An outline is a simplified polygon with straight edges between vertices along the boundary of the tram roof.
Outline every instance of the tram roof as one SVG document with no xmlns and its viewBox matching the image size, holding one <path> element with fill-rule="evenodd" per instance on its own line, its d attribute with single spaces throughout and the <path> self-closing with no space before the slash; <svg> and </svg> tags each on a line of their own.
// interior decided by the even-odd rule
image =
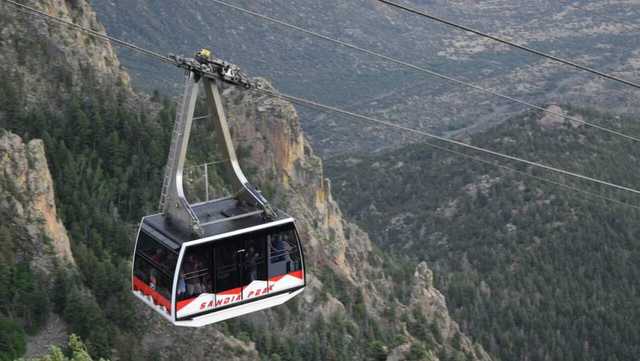
<svg viewBox="0 0 640 361">
<path fill-rule="evenodd" d="M 256 208 L 249 206 L 243 205 L 234 198 L 226 198 L 222 199 L 210 201 L 191 205 L 200 220 L 203 231 L 203 236 L 195 236 L 191 233 L 174 227 L 166 221 L 166 217 L 163 213 L 144 217 L 142 228 L 168 247 L 178 251 L 183 243 L 260 225 L 289 218 L 290 216 L 281 211 L 278 211 L 278 218 L 271 220 L 265 220 L 261 212 Z"/>
</svg>

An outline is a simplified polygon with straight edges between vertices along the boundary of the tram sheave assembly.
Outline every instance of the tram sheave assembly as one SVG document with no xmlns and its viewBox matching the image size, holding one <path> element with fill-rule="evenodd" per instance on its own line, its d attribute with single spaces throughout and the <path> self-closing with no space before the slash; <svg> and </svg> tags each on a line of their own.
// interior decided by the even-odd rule
<svg viewBox="0 0 640 361">
<path fill-rule="evenodd" d="M 248 182 L 239 165 L 232 142 L 218 86 L 218 80 L 249 88 L 255 85 L 234 65 L 212 57 L 208 50 L 202 49 L 194 58 L 172 57 L 178 66 L 186 70 L 184 95 L 178 109 L 160 202 L 162 213 L 143 217 L 139 228 L 133 257 L 132 290 L 134 295 L 175 325 L 198 327 L 282 304 L 302 292 L 305 286 L 304 259 L 295 220 L 282 211 L 273 209 L 259 191 Z M 183 187 L 183 170 L 198 92 L 201 84 L 205 90 L 210 117 L 214 123 L 218 146 L 225 161 L 226 180 L 232 187 L 234 196 L 193 204 L 187 201 Z"/>
</svg>

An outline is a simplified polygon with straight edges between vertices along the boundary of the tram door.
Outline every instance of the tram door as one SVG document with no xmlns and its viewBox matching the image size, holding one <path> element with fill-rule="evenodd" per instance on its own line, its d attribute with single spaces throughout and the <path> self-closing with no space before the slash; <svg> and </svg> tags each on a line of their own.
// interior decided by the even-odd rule
<svg viewBox="0 0 640 361">
<path fill-rule="evenodd" d="M 224 306 L 247 300 L 264 295 L 268 293 L 266 261 L 266 245 L 262 234 L 250 234 L 242 237 L 233 238 L 216 242 L 213 246 L 215 275 L 214 292 L 216 296 L 216 305 Z"/>
</svg>

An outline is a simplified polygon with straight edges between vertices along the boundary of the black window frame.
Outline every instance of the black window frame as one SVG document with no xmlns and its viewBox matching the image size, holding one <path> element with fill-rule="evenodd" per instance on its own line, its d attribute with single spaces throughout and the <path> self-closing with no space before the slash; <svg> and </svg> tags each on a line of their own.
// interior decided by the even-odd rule
<svg viewBox="0 0 640 361">
<path fill-rule="evenodd" d="M 287 249 L 276 249 L 277 254 L 272 254 L 272 251 L 276 248 L 272 247 L 273 238 L 267 242 L 268 252 L 268 256 L 267 275 L 269 280 L 275 277 L 287 274 L 304 268 L 301 242 L 295 226 L 291 227 L 291 228 L 271 233 L 280 236 L 287 232 L 294 237 L 295 245 L 294 247 Z M 286 268 L 285 273 L 273 273 L 271 266 L 277 263 L 280 263 L 287 260 L 288 257 L 289 262 L 289 266 L 294 265 L 290 268 Z M 282 244 L 286 247 L 292 243 L 279 239 L 278 242 L 283 242 Z"/>
<path fill-rule="evenodd" d="M 145 232 L 144 228 L 141 228 L 137 239 L 135 256 L 133 268 L 133 276 L 140 278 L 136 274 L 137 265 L 141 261 L 145 262 L 154 269 L 168 281 L 168 294 L 165 294 L 156 288 L 157 292 L 164 297 L 171 303 L 173 292 L 174 274 L 170 272 L 175 272 L 178 261 L 178 253 L 163 242 L 155 238 L 152 234 Z M 157 246 L 152 249 L 163 249 L 167 254 L 171 254 L 171 256 L 175 261 L 173 265 L 173 271 L 153 260 L 153 258 L 144 252 L 141 247 L 146 242 L 150 242 Z M 146 284 L 150 286 L 150 281 L 143 278 L 141 280 Z"/>
<path fill-rule="evenodd" d="M 215 291 L 214 285 L 215 283 L 213 265 L 214 267 L 214 262 L 211 245 L 206 243 L 194 245 L 185 247 L 182 260 L 180 264 L 175 267 L 179 266 L 175 292 L 176 302 L 195 297 L 187 292 L 184 296 L 179 296 L 177 292 L 178 284 L 180 276 L 180 272 L 186 264 L 186 260 L 189 255 L 188 252 L 192 249 L 202 248 L 208 255 L 204 263 L 206 265 L 206 269 L 193 271 L 199 273 L 193 277 L 208 277 L 210 281 L 208 287 L 205 287 L 206 291 L 199 293 L 211 293 Z M 185 278 L 185 288 L 186 286 L 188 289 L 187 278 Z"/>
</svg>

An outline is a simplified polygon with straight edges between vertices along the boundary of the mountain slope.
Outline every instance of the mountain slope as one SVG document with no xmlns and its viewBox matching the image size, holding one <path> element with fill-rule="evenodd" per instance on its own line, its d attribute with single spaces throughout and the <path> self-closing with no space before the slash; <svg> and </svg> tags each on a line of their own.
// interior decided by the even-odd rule
<svg viewBox="0 0 640 361">
<path fill-rule="evenodd" d="M 4 70 L 1 76 L 2 88 L 11 87 L 22 105 L 46 105 L 55 109 L 75 91 L 81 91 L 89 84 L 108 88 L 116 86 L 128 87 L 130 76 L 120 68 L 119 61 L 111 45 L 79 31 L 71 31 L 63 25 L 51 24 L 42 19 L 19 11 L 9 4 L 3 3 L 0 6 L 0 21 L 2 28 L 0 39 L 0 61 Z M 40 10 L 63 19 L 100 32 L 104 32 L 104 27 L 98 21 L 92 8 L 84 1 L 46 0 L 48 1 L 28 1 L 25 5 L 34 6 Z"/>
<path fill-rule="evenodd" d="M 345 212 L 372 235 L 374 241 L 390 252 L 414 255 L 414 262 L 427 259 L 436 271 L 436 283 L 448 298 L 455 319 L 461 323 L 462 329 L 475 337 L 501 360 L 631 360 L 637 356 L 640 335 L 635 325 L 640 321 L 637 283 L 640 255 L 638 209 L 613 203 L 525 177 L 515 172 L 496 168 L 433 149 L 423 144 L 416 144 L 386 154 L 344 157 L 332 160 L 327 170 Z M 640 185 L 635 173 L 640 157 L 636 144 L 554 118 L 528 113 L 470 138 L 473 144 L 636 188 Z M 638 197 L 593 186 L 514 164 L 516 169 L 638 205 Z M 616 127 L 629 134 L 640 134 L 640 127 L 634 119 L 617 118 L 587 110 L 573 109 L 571 113 L 594 122 Z"/>
<path fill-rule="evenodd" d="M 130 259 L 136 225 L 141 216 L 155 211 L 175 108 L 168 99 L 151 99 L 131 93 L 113 57 L 107 72 L 101 72 L 101 62 L 92 61 L 109 51 L 108 43 L 94 52 L 90 46 L 75 52 L 78 38 L 72 30 L 59 28 L 52 38 L 45 32 L 27 32 L 34 26 L 28 18 L 14 17 L 7 11 L 11 32 L 20 39 L 3 38 L 5 48 L 26 40 L 60 48 L 62 63 L 49 63 L 42 69 L 30 69 L 39 63 L 18 61 L 29 54 L 28 46 L 0 65 L 8 73 L 13 70 L 13 80 L 2 83 L 3 101 L 0 107 L 0 126 L 17 133 L 33 146 L 44 145 L 56 195 L 57 209 L 68 231 L 75 265 L 57 268 L 53 274 L 24 286 L 37 294 L 32 300 L 45 317 L 52 312 L 62 317 L 70 330 L 82 337 L 92 355 L 123 360 L 160 359 L 196 359 L 213 356 L 234 360 L 282 360 L 313 359 L 359 360 L 372 359 L 491 360 L 482 347 L 465 336 L 449 316 L 443 295 L 433 286 L 432 273 L 425 264 L 409 268 L 381 254 L 358 227 L 346 221 L 332 198 L 328 182 L 324 179 L 321 160 L 315 156 L 300 128 L 298 114 L 289 103 L 227 88 L 224 94 L 237 139 L 244 168 L 278 204 L 297 218 L 306 244 L 309 286 L 303 295 L 286 305 L 198 330 L 174 328 L 134 299 L 129 290 Z M 76 22 L 92 24 L 93 14 L 85 1 L 65 2 L 41 0 L 30 4 L 54 13 L 71 13 Z M 71 75 L 72 82 L 39 87 L 18 86 L 31 83 L 30 75 L 56 70 Z M 200 143 L 194 138 L 191 165 L 206 159 L 202 155 L 213 143 L 213 134 L 203 133 L 206 127 L 199 125 Z M 0 314 L 11 323 L 8 327 L 13 333 L 24 320 L 2 308 Z M 3 174 L 20 174 L 18 164 L 3 163 Z M 15 284 L 7 282 L 2 291 L 22 291 Z M 7 261 L 13 266 L 20 261 L 11 254 Z M 82 72 L 72 64 L 83 64 L 90 70 Z M 26 331 L 36 333 L 43 327 L 39 324 Z M 82 77 L 94 73 L 105 81 Z M 37 171 L 46 173 L 42 157 Z M 1 239 L 15 240 L 13 232 Z M 11 204 L 1 211 L 12 213 Z M 53 197 L 49 186 L 47 199 Z"/>
</svg>

